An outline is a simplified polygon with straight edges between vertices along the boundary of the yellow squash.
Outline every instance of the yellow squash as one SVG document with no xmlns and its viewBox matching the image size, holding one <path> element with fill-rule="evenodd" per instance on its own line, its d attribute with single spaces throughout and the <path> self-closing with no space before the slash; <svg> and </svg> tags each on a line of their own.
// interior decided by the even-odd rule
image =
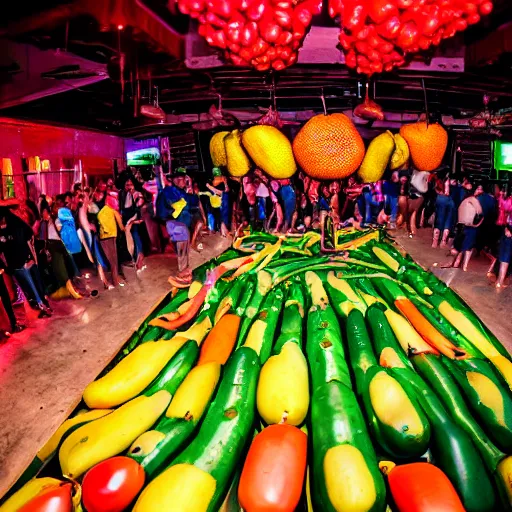
<svg viewBox="0 0 512 512">
<path fill-rule="evenodd" d="M 395 272 L 398 272 L 400 266 L 398 261 L 386 252 L 386 251 L 379 247 L 374 246 L 372 249 L 373 253 L 377 256 L 377 258 L 381 261 L 388 267 Z"/>
<path fill-rule="evenodd" d="M 386 309 L 385 315 L 397 339 L 403 350 L 408 354 L 411 350 L 413 354 L 426 353 L 432 353 L 433 351 L 430 345 L 426 343 L 423 339 L 410 323 L 403 317 L 400 314 L 396 313 L 390 309 Z"/>
<path fill-rule="evenodd" d="M 373 477 L 361 452 L 354 446 L 347 444 L 342 444 L 329 449 L 324 458 L 323 468 L 328 496 L 333 508 L 337 512 L 369 512 L 373 507 L 377 499 L 377 493 Z"/>
<path fill-rule="evenodd" d="M 221 368 L 220 364 L 216 362 L 209 362 L 193 368 L 179 387 L 170 404 L 166 412 L 166 417 L 183 418 L 188 417 L 193 421 L 199 419 L 208 405 L 219 380 Z"/>
<path fill-rule="evenodd" d="M 187 341 L 187 337 L 175 337 L 170 340 L 150 341 L 140 345 L 122 360 L 109 372 L 104 376 L 88 385 L 84 392 L 83 399 L 89 408 L 111 408 L 126 402 L 138 395 L 152 382 L 173 356 Z"/>
<path fill-rule="evenodd" d="M 259 168 L 275 179 L 283 179 L 291 177 L 295 173 L 297 169 L 291 144 L 287 137 L 279 130 L 273 126 L 261 125 L 257 125 L 251 127 L 244 131 L 242 138 L 242 142 L 244 147 L 258 168 Z"/>
<path fill-rule="evenodd" d="M 392 133 L 387 131 L 374 138 L 370 144 L 362 163 L 358 171 L 358 175 L 364 183 L 373 183 L 381 179 L 390 161 L 392 155 L 395 149 L 395 140 Z"/>
<path fill-rule="evenodd" d="M 226 131 L 222 131 L 214 134 L 211 139 L 209 145 L 210 153 L 214 167 L 223 167 L 227 166 L 227 159 L 226 152 L 224 144 L 224 139 L 230 132 Z"/>
<path fill-rule="evenodd" d="M 280 353 L 269 358 L 261 370 L 257 391 L 257 406 L 260 415 L 267 424 L 287 423 L 296 426 L 301 424 L 305 419 L 309 405 L 309 392 L 308 369 L 307 363 L 301 349 L 293 342 L 287 342 L 282 348 Z"/>
<path fill-rule="evenodd" d="M 216 488 L 216 481 L 210 474 L 190 464 L 177 464 L 169 468 L 152 481 L 143 491 L 136 503 L 133 512 L 162 512 L 166 511 L 181 512 L 207 512 L 211 501 L 214 496 Z"/>
<path fill-rule="evenodd" d="M 59 458 L 63 475 L 75 479 L 96 464 L 129 448 L 135 439 L 150 428 L 162 414 L 170 402 L 171 396 L 167 391 L 162 390 L 149 397 L 143 396 L 138 397 L 125 404 L 110 414 L 102 418 L 81 427 L 68 436 L 61 446 L 59 453 Z"/>
<path fill-rule="evenodd" d="M 96 420 L 109 414 L 113 410 L 109 409 L 98 409 L 96 410 L 86 411 L 82 412 L 71 418 L 63 422 L 61 426 L 57 430 L 45 445 L 41 448 L 37 454 L 37 457 L 43 462 L 50 458 L 57 449 L 63 437 L 69 430 L 78 425 Z"/>
<path fill-rule="evenodd" d="M 248 173 L 250 169 L 250 163 L 249 159 L 241 145 L 239 130 L 235 130 L 224 138 L 224 143 L 227 159 L 227 166 L 229 174 L 235 177 L 241 177 Z"/>
<path fill-rule="evenodd" d="M 16 512 L 24 505 L 40 494 L 54 488 L 59 487 L 62 483 L 62 481 L 49 477 L 42 478 L 35 478 L 29 481 L 6 501 L 0 507 L 0 512 Z"/>
<path fill-rule="evenodd" d="M 391 427 L 398 432 L 406 432 L 411 436 L 422 436 L 425 430 L 424 425 L 417 411 L 402 387 L 396 380 L 384 371 L 380 371 L 372 379 L 369 385 L 369 394 L 373 410 L 376 416 L 381 423 Z"/>
</svg>

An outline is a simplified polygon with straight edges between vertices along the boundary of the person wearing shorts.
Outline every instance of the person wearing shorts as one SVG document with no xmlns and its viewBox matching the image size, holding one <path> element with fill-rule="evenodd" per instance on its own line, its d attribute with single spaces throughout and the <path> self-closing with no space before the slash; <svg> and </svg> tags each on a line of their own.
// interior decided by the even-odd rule
<svg viewBox="0 0 512 512">
<path fill-rule="evenodd" d="M 462 262 L 463 271 L 467 271 L 469 262 L 471 258 L 473 251 L 477 241 L 478 229 L 483 221 L 482 207 L 476 196 L 472 195 L 463 200 L 460 205 L 458 211 L 458 233 L 454 241 L 454 249 L 452 252 L 454 256 L 453 262 L 448 265 L 443 265 L 443 267 L 450 267 L 459 268 Z"/>
</svg>

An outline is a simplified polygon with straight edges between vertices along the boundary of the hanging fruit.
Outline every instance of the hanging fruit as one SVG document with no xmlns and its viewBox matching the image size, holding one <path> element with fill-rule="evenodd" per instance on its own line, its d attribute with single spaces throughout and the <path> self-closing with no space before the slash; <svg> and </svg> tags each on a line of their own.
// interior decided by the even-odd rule
<svg viewBox="0 0 512 512">
<path fill-rule="evenodd" d="M 237 66 L 252 66 L 261 72 L 270 69 L 281 70 L 295 63 L 298 57 L 298 51 L 314 16 L 321 12 L 322 0 L 304 0 L 297 2 L 259 0 L 254 2 L 226 0 L 179 0 L 178 5 L 181 12 L 199 20 L 199 32 L 211 46 L 225 50 L 224 56 Z"/>
<path fill-rule="evenodd" d="M 281 179 L 290 178 L 296 171 L 296 166 L 290 141 L 283 133 L 273 126 L 259 125 L 255 125 L 245 130 L 242 136 L 242 142 L 245 149 L 256 165 L 258 167 L 275 179 Z"/>
<path fill-rule="evenodd" d="M 227 167 L 230 174 L 235 177 L 241 177 L 248 173 L 250 169 L 250 162 L 241 144 L 241 138 L 239 130 L 235 130 L 224 138 L 224 142 L 227 159 Z"/>
<path fill-rule="evenodd" d="M 391 157 L 395 149 L 395 140 L 392 133 L 387 131 L 373 139 L 369 146 L 361 166 L 358 171 L 358 175 L 363 183 L 373 183 L 381 179 L 389 163 Z"/>
<path fill-rule="evenodd" d="M 406 57 L 440 44 L 442 40 L 452 37 L 457 33 L 480 21 L 481 17 L 487 15 L 492 11 L 493 5 L 491 1 L 479 0 L 468 1 L 456 0 L 372 0 L 329 0 L 329 13 L 333 18 L 340 16 L 341 23 L 340 43 L 345 54 L 347 66 L 369 76 L 383 71 L 389 71 L 406 63 Z M 374 44 L 377 38 L 381 39 L 381 44 Z"/>
<path fill-rule="evenodd" d="M 224 142 L 225 137 L 231 132 L 226 131 L 222 131 L 214 134 L 211 139 L 209 145 L 210 153 L 214 167 L 227 167 L 227 157 Z"/>
<path fill-rule="evenodd" d="M 309 176 L 322 180 L 328 180 L 342 179 L 352 174 L 359 168 L 365 153 L 364 143 L 352 121 L 345 114 L 336 114 L 327 115 L 321 114 L 310 119 L 301 129 L 293 141 L 293 150 L 298 163 Z"/>
<path fill-rule="evenodd" d="M 425 121 L 403 126 L 400 130 L 400 135 L 404 138 L 408 145 L 413 164 L 420 171 L 434 171 L 440 166 L 445 155 L 448 143 L 448 135 L 445 129 L 439 124 L 427 124 Z"/>
</svg>

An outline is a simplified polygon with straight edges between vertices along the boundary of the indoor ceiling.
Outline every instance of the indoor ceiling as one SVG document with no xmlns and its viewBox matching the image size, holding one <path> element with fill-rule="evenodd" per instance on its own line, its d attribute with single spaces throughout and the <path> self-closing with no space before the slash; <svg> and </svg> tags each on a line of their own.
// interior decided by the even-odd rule
<svg viewBox="0 0 512 512">
<path fill-rule="evenodd" d="M 342 64 L 307 61 L 279 73 L 262 73 L 226 65 L 209 69 L 189 69 L 183 61 L 190 58 L 190 39 L 196 36 L 193 25 L 164 0 L 106 0 L 100 4 L 92 0 L 54 1 L 45 2 L 46 11 L 41 12 L 40 2 L 36 13 L 26 4 L 16 6 L 0 20 L 0 35 L 14 57 L 0 60 L 0 109 L 0 115 L 69 124 L 122 133 L 142 133 L 156 122 L 140 116 L 140 105 L 154 103 L 156 99 L 166 114 L 203 114 L 221 97 L 224 110 L 257 112 L 270 106 L 274 98 L 279 111 L 322 110 L 321 94 L 325 94 L 327 109 L 331 111 L 351 109 L 361 102 L 364 95 L 365 80 L 350 71 Z M 462 45 L 467 45 L 465 71 L 444 71 L 434 63 L 436 55 L 427 55 L 409 68 L 377 76 L 369 88 L 387 113 L 421 113 L 425 107 L 425 92 L 430 111 L 459 118 L 473 116 L 483 109 L 483 95 L 487 93 L 491 99 L 490 107 L 494 110 L 512 107 L 512 28 L 505 25 L 512 22 L 512 1 L 495 0 L 495 12 L 481 23 L 464 34 L 464 40 L 448 41 L 439 53 L 448 62 L 456 62 Z M 28 74 L 30 62 L 16 57 L 19 46 L 36 48 L 45 59 L 36 66 L 42 94 L 34 96 L 34 78 L 26 92 L 21 79 Z M 314 27 L 335 28 L 334 22 L 324 15 L 314 20 Z M 18 91 L 16 106 L 6 94 L 7 86 L 12 91 L 14 82 Z M 201 48 L 195 50 L 200 56 L 212 50 Z M 500 40 L 485 41 L 494 34 Z"/>
</svg>

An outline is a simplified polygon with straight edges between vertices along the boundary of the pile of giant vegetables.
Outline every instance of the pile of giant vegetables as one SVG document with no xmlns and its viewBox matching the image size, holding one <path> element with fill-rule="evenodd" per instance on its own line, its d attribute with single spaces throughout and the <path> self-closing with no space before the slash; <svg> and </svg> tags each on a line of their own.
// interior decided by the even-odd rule
<svg viewBox="0 0 512 512">
<path fill-rule="evenodd" d="M 320 236 L 313 232 L 297 238 L 256 233 L 237 239 L 230 250 L 194 271 L 194 282 L 186 289 L 174 290 L 104 373 L 84 390 L 84 410 L 67 420 L 42 449 L 0 511 L 39 511 L 53 499 L 54 511 L 86 510 L 90 512 L 133 510 L 137 512 L 270 511 L 365 512 L 391 509 L 402 511 L 503 511 L 511 509 L 512 457 L 512 364 L 509 354 L 472 311 L 452 290 L 401 252 L 380 232 L 348 229 L 338 233 L 339 254 L 325 256 L 320 251 Z"/>
</svg>

